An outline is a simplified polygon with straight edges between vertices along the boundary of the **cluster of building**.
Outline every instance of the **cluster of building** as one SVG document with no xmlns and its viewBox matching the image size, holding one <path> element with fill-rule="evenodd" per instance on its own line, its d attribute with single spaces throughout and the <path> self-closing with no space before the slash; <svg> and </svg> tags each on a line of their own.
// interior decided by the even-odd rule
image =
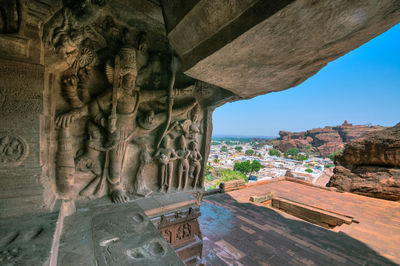
<svg viewBox="0 0 400 266">
<path fill-rule="evenodd" d="M 325 165 L 333 163 L 331 160 L 318 157 L 311 157 L 307 160 L 303 161 L 299 161 L 288 158 L 269 155 L 269 150 L 273 148 L 272 146 L 268 145 L 261 146 L 256 142 L 234 145 L 233 146 L 231 141 L 229 146 L 225 141 L 221 141 L 217 144 L 211 145 L 208 163 L 211 167 L 218 168 L 231 169 L 233 170 L 235 163 L 249 160 L 251 161 L 255 160 L 260 162 L 262 167 L 259 172 L 252 173 L 249 182 L 254 182 L 262 180 L 268 180 L 285 176 L 289 170 L 292 177 L 299 179 L 315 183 L 325 170 Z M 254 151 L 253 155 L 246 154 L 246 150 L 253 150 Z M 239 151 L 235 148 L 238 146 L 243 148 Z"/>
</svg>

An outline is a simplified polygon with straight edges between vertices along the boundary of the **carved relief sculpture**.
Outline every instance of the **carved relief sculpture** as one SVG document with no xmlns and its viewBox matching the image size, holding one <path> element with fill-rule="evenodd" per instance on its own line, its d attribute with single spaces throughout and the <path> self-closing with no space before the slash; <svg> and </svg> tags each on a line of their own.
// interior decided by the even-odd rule
<svg viewBox="0 0 400 266">
<path fill-rule="evenodd" d="M 57 189 L 60 197 L 77 199 L 100 197 L 108 194 L 114 203 L 121 203 L 129 200 L 129 193 L 148 197 L 153 191 L 172 192 L 174 185 L 179 190 L 198 187 L 202 156 L 198 150 L 199 143 L 203 146 L 203 113 L 210 97 L 199 92 L 194 81 L 180 73 L 178 60 L 168 48 L 168 40 L 164 43 L 151 46 L 148 40 L 160 40 L 153 31 L 149 36 L 144 32 L 114 17 L 113 13 L 108 12 L 109 6 L 102 2 L 81 0 L 77 1 L 63 0 L 63 5 L 43 27 L 43 41 L 48 49 L 47 61 L 55 72 L 51 74 L 60 79 L 59 83 L 61 90 L 51 89 L 62 93 L 58 97 L 61 101 L 57 102 L 55 120 L 58 132 L 58 146 L 55 167 Z"/>
<path fill-rule="evenodd" d="M 196 141 L 192 141 L 189 146 L 190 152 L 189 160 L 190 162 L 190 177 L 194 179 L 193 188 L 196 188 L 198 184 L 198 181 L 201 169 L 201 164 L 202 156 L 198 150 L 198 145 Z"/>
<path fill-rule="evenodd" d="M 73 154 L 72 147 L 72 142 L 70 134 L 69 127 L 64 127 L 59 129 L 59 133 L 58 148 L 56 156 L 57 167 L 56 168 L 56 182 L 57 188 L 61 197 L 67 199 L 71 197 L 72 189 L 74 185 L 75 181 L 75 167 Z"/>
<path fill-rule="evenodd" d="M 7 135 L 0 138 L 0 165 L 4 167 L 11 167 L 18 166 L 27 157 L 28 153 L 28 146 L 24 140 L 21 137 L 13 135 Z"/>
<path fill-rule="evenodd" d="M 146 185 L 145 180 L 145 166 L 152 161 L 151 155 L 148 151 L 146 146 L 142 144 L 142 148 L 140 154 L 140 159 L 139 157 L 140 162 L 136 175 L 136 177 L 134 183 L 134 189 L 137 195 L 147 196 L 151 192 Z"/>
<path fill-rule="evenodd" d="M 160 167 L 160 192 L 166 192 L 164 191 L 170 192 L 172 188 L 173 170 L 173 161 L 177 159 L 178 157 L 174 149 L 170 147 L 170 138 L 167 134 L 162 140 L 161 146 L 157 151 L 155 155 L 155 158 L 159 161 Z"/>
<path fill-rule="evenodd" d="M 107 179 L 112 200 L 119 203 L 129 200 L 121 183 L 121 173 L 125 154 L 128 142 L 133 135 L 138 107 L 141 102 L 149 101 L 157 99 L 165 95 L 165 91 L 145 91 L 141 92 L 139 87 L 135 86 L 137 73 L 136 64 L 136 50 L 133 48 L 126 47 L 121 49 L 115 61 L 113 80 L 113 87 L 107 90 L 97 98 L 81 108 L 59 116 L 61 121 L 67 121 L 62 125 L 67 126 L 72 122 L 81 117 L 88 115 L 91 117 L 92 128 L 94 132 L 90 132 L 92 139 L 88 144 L 88 152 L 81 159 L 87 162 L 97 156 L 99 151 L 106 151 L 108 154 L 109 166 Z M 105 147 L 99 147 L 96 145 L 102 142 L 99 138 L 101 130 L 107 132 Z M 97 153 L 92 150 L 97 150 Z"/>
<path fill-rule="evenodd" d="M 17 0 L 0 0 L 0 33 L 14 33 L 18 32 L 20 16 L 19 11 L 19 6 Z"/>
<path fill-rule="evenodd" d="M 184 136 L 182 135 L 179 140 L 179 150 L 176 152 L 179 159 L 178 160 L 178 190 L 181 190 L 183 185 L 182 183 L 182 179 L 183 175 L 183 173 L 185 177 L 183 181 L 184 181 L 184 189 L 186 190 L 188 185 L 189 171 L 189 165 L 188 158 L 190 154 L 190 152 L 187 148 L 186 140 Z"/>
</svg>

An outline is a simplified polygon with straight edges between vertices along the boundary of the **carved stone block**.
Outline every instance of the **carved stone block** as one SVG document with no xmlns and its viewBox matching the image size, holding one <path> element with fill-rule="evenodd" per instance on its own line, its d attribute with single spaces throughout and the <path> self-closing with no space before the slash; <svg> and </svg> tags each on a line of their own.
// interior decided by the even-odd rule
<svg viewBox="0 0 400 266">
<path fill-rule="evenodd" d="M 160 234 L 143 211 L 136 203 L 131 202 L 123 205 L 113 206 L 112 205 L 95 207 L 78 212 L 66 218 L 64 229 L 65 233 L 62 237 L 61 241 L 64 245 L 60 246 L 58 264 L 63 265 L 164 265 L 183 265 L 179 258 Z"/>
</svg>

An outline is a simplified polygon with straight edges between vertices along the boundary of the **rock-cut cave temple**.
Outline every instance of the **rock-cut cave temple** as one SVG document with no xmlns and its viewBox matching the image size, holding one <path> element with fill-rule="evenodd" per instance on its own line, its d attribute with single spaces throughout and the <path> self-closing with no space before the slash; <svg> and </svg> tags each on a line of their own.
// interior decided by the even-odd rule
<svg viewBox="0 0 400 266">
<path fill-rule="evenodd" d="M 322 67 L 387 30 L 400 21 L 400 2 L 395 0 L 348 1 L 344 0 L 92 0 L 0 0 L 0 257 L 5 265 L 166 265 L 195 264 L 201 256 L 202 236 L 198 222 L 203 192 L 203 181 L 211 139 L 213 110 L 224 103 L 291 88 L 318 72 Z"/>
</svg>

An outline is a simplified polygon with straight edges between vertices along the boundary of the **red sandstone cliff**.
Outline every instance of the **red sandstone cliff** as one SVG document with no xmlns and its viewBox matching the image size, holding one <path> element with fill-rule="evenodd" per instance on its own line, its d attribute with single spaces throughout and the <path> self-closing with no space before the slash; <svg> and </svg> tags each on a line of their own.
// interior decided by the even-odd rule
<svg viewBox="0 0 400 266">
<path fill-rule="evenodd" d="M 279 133 L 281 141 L 275 147 L 284 152 L 291 148 L 296 148 L 304 152 L 318 152 L 322 157 L 327 157 L 332 153 L 343 149 L 345 144 L 346 143 L 354 139 L 359 138 L 368 132 L 375 131 L 382 128 L 381 127 L 360 125 L 355 125 L 350 124 L 345 121 L 342 125 L 334 127 L 328 126 L 324 128 L 317 128 L 302 132 L 298 132 L 280 131 Z"/>
<path fill-rule="evenodd" d="M 334 173 L 327 186 L 335 187 L 341 190 L 362 194 L 369 196 L 393 200 L 400 200 L 400 123 L 394 127 L 379 131 L 369 133 L 358 139 L 349 142 L 341 155 L 336 156 L 335 161 L 336 166 Z"/>
</svg>

